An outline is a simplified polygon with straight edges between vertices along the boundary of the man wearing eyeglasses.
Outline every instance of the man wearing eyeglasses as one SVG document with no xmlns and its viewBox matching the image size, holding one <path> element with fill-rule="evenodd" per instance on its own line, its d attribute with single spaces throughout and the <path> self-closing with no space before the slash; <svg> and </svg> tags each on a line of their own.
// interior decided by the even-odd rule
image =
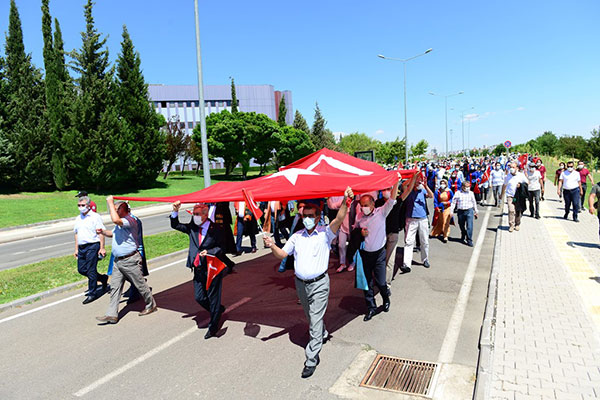
<svg viewBox="0 0 600 400">
<path fill-rule="evenodd" d="M 347 199 L 353 197 L 353 192 L 348 186 L 344 194 L 344 199 L 335 219 L 328 226 L 318 225 L 320 214 L 319 206 L 307 202 L 302 211 L 303 229 L 293 234 L 282 248 L 275 245 L 269 236 L 263 236 L 265 246 L 271 248 L 272 253 L 281 260 L 293 253 L 295 260 L 294 270 L 297 293 L 309 323 L 310 340 L 305 349 L 306 359 L 305 365 L 301 376 L 306 379 L 313 374 L 319 361 L 319 352 L 328 335 L 323 320 L 327 307 L 329 295 L 329 278 L 327 273 L 331 244 L 347 213 Z"/>
</svg>

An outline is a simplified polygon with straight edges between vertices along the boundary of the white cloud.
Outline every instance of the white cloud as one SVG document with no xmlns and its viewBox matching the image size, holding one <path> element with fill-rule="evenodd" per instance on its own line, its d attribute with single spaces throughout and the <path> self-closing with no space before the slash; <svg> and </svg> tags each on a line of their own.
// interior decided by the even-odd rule
<svg viewBox="0 0 600 400">
<path fill-rule="evenodd" d="M 517 108 L 516 107 L 516 111 L 521 111 L 525 110 L 525 107 L 521 106 Z"/>
<path fill-rule="evenodd" d="M 376 130 L 374 134 L 376 135 L 380 135 L 384 134 L 384 130 L 380 129 Z"/>
</svg>

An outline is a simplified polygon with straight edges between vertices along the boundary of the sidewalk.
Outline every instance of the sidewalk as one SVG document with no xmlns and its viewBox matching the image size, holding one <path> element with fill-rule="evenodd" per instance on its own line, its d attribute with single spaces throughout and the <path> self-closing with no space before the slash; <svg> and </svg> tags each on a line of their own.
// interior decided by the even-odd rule
<svg viewBox="0 0 600 400">
<path fill-rule="evenodd" d="M 485 398 L 498 399 L 600 399 L 600 285 L 598 233 L 598 219 L 587 212 L 581 214 L 579 223 L 563 219 L 564 205 L 559 200 L 554 186 L 549 182 L 546 186 L 546 201 L 540 203 L 541 220 L 530 218 L 527 211 L 522 220 L 520 230 L 509 234 L 506 207 L 500 233 L 501 246 L 497 265 L 497 283 L 496 318 L 493 327 L 493 343 L 491 381 Z"/>
<path fill-rule="evenodd" d="M 28 238 L 44 236 L 62 232 L 72 231 L 75 218 L 77 214 L 74 214 L 73 217 L 69 218 L 38 223 L 0 230 L 0 244 Z M 169 213 L 172 209 L 171 203 L 163 203 L 158 205 L 136 207 L 132 207 L 132 213 L 139 217 L 144 217 Z M 106 213 L 101 214 L 104 224 L 111 224 L 110 214 Z M 192 205 L 184 205 L 182 209 L 187 209 L 192 207 Z"/>
</svg>

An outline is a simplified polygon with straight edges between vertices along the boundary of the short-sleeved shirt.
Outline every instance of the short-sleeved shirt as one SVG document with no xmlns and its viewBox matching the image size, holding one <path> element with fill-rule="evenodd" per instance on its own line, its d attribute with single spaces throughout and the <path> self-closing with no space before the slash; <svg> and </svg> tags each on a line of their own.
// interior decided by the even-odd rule
<svg viewBox="0 0 600 400">
<path fill-rule="evenodd" d="M 105 229 L 101 216 L 93 211 L 89 210 L 87 214 L 84 215 L 80 214 L 75 218 L 74 233 L 77 234 L 77 239 L 78 245 L 82 245 L 90 243 L 95 243 L 100 242 L 100 238 L 95 229 Z"/>
<path fill-rule="evenodd" d="M 517 189 L 517 185 L 521 183 L 527 183 L 527 179 L 523 173 L 517 171 L 516 175 L 507 174 L 505 179 L 506 191 L 506 195 L 510 197 L 514 197 Z"/>
<path fill-rule="evenodd" d="M 564 170 L 558 179 L 563 180 L 563 184 L 562 188 L 565 190 L 571 190 L 575 189 L 579 187 L 579 182 L 581 181 L 581 177 L 578 171 L 574 171 L 570 172 L 568 170 Z"/>
<path fill-rule="evenodd" d="M 492 170 L 490 175 L 491 175 L 492 186 L 499 186 L 503 185 L 505 176 L 503 169 L 495 170 L 496 169 Z"/>
<path fill-rule="evenodd" d="M 542 177 L 542 180 L 546 179 L 545 178 L 547 169 L 546 168 L 544 165 L 542 165 L 538 167 L 538 171 L 539 171 Z"/>
<path fill-rule="evenodd" d="M 116 225 L 113 230 L 112 253 L 115 257 L 121 257 L 130 254 L 138 248 L 135 238 L 137 235 L 137 231 L 138 227 L 136 222 L 133 227 L 128 219 L 122 218 L 123 225 L 121 226 Z"/>
<path fill-rule="evenodd" d="M 387 239 L 386 230 L 386 219 L 389 214 L 396 203 L 395 199 L 390 198 L 380 207 L 375 209 L 368 215 L 363 215 L 358 224 L 360 228 L 364 228 L 368 230 L 368 236 L 365 237 L 365 245 L 364 250 L 371 252 L 377 251 L 384 247 Z"/>
<path fill-rule="evenodd" d="M 405 201 L 407 205 L 406 210 L 407 214 L 406 215 L 407 218 L 427 218 L 426 201 L 426 192 L 425 188 L 417 191 L 412 191 Z"/>
<path fill-rule="evenodd" d="M 580 177 L 582 184 L 585 183 L 587 183 L 587 176 L 590 175 L 590 171 L 586 168 L 581 168 L 583 169 L 579 170 Z"/>
<path fill-rule="evenodd" d="M 598 207 L 598 205 L 600 202 L 600 183 L 596 183 L 592 188 L 590 195 L 595 195 L 596 197 L 597 202 L 596 203 L 596 207 L 598 212 L 598 216 L 600 219 L 600 207 Z"/>
<path fill-rule="evenodd" d="M 527 175 L 529 181 L 528 190 L 528 191 L 532 191 L 541 190 L 541 181 L 542 177 L 540 172 L 537 170 L 533 171 L 535 172 L 528 172 Z"/>
<path fill-rule="evenodd" d="M 302 280 L 307 280 L 315 278 L 326 272 L 328 268 L 331 243 L 336 236 L 331 230 L 329 226 L 317 225 L 310 236 L 305 228 L 293 234 L 285 244 L 282 250 L 289 255 L 293 254 L 295 259 L 295 275 Z"/>
</svg>

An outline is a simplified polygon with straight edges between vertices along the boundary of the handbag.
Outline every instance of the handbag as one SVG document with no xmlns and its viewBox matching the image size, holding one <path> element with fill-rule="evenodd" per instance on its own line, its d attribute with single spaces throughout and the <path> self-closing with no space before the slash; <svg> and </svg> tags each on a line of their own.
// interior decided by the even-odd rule
<svg viewBox="0 0 600 400">
<path fill-rule="evenodd" d="M 369 289 L 367 279 L 365 275 L 364 270 L 362 259 L 360 255 L 360 251 L 357 251 L 354 256 L 355 270 L 355 288 L 365 291 Z M 364 242 L 362 242 L 360 246 L 360 250 L 364 249 Z"/>
</svg>

